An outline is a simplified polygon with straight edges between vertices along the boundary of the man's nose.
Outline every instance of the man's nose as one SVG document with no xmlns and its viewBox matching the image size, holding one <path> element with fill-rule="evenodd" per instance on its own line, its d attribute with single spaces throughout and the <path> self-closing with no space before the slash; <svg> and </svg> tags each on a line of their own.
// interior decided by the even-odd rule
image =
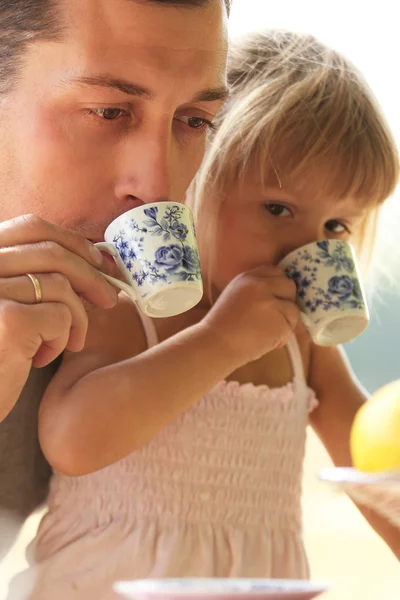
<svg viewBox="0 0 400 600">
<path fill-rule="evenodd" d="M 173 199 L 173 179 L 172 166 L 174 162 L 174 141 L 169 127 L 151 126 L 145 128 L 140 132 L 133 132 L 131 138 L 125 141 L 125 147 L 120 159 L 122 163 L 116 188 L 116 195 L 121 200 L 133 200 L 146 204 Z"/>
</svg>

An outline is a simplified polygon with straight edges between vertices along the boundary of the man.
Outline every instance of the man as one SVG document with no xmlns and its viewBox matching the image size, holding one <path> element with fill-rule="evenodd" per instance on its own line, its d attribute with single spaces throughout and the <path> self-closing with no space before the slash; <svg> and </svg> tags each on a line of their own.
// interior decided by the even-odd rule
<svg viewBox="0 0 400 600">
<path fill-rule="evenodd" d="M 230 0 L 29 0 L 0 0 L 0 185 L 0 421 L 0 509 L 12 509 L 22 519 L 46 497 L 49 469 L 39 449 L 37 438 L 37 413 L 42 395 L 64 349 L 79 351 L 84 346 L 87 323 L 84 301 L 107 310 L 116 303 L 116 292 L 98 271 L 108 269 L 106 260 L 91 243 L 102 239 L 106 226 L 120 214 L 140 204 L 168 200 L 183 202 L 185 193 L 201 162 L 204 153 L 207 128 L 227 95 L 225 73 L 227 46 L 226 23 Z"/>
</svg>

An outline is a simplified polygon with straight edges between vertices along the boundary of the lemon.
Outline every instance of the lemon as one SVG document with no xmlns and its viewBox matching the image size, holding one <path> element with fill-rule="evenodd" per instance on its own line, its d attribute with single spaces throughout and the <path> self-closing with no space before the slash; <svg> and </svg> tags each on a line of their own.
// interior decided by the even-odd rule
<svg viewBox="0 0 400 600">
<path fill-rule="evenodd" d="M 359 470 L 369 472 L 400 470 L 400 379 L 379 389 L 358 411 L 353 423 L 350 438 L 350 448 L 354 467 Z"/>
</svg>

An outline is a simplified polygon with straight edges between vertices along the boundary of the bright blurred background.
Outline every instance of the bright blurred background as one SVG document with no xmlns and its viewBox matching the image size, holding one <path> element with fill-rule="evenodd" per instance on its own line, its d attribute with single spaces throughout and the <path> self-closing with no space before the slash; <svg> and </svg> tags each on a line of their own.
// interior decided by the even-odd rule
<svg viewBox="0 0 400 600">
<path fill-rule="evenodd" d="M 400 144 L 400 115 L 398 111 L 397 83 L 400 46 L 398 4 L 392 0 L 366 2 L 362 0 L 337 0 L 331 3 L 321 0 L 280 0 L 274 3 L 263 0 L 233 0 L 230 28 L 232 36 L 263 28 L 282 28 L 311 33 L 347 55 L 364 73 L 379 101 Z M 391 600 L 400 597 L 400 565 L 390 552 L 364 521 L 348 499 L 327 486 L 318 482 L 317 475 L 319 469 L 331 463 L 316 437 L 310 431 L 304 477 L 305 485 L 304 504 L 306 541 L 311 561 L 313 579 L 332 582 L 332 590 L 324 596 L 324 600 Z M 382 223 L 379 248 L 375 258 L 375 268 L 391 272 L 394 282 L 391 286 L 385 278 L 379 279 L 371 310 L 372 321 L 368 331 L 357 340 L 348 345 L 347 350 L 355 372 L 370 393 L 389 381 L 400 377 L 399 341 L 400 327 L 400 286 L 396 282 L 397 266 L 400 262 L 395 255 L 400 253 L 400 244 L 394 240 L 400 224 L 400 198 L 396 197 L 390 202 Z M 23 547 L 34 531 L 38 519 L 32 518 L 25 526 L 19 541 L 0 567 L 0 600 L 5 593 L 8 576 L 23 565 Z"/>
</svg>

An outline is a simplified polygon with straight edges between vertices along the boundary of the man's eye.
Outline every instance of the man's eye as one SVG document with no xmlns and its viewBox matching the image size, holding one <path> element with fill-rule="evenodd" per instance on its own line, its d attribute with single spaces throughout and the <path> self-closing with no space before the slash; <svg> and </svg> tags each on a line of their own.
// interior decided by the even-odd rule
<svg viewBox="0 0 400 600">
<path fill-rule="evenodd" d="M 105 107 L 107 108 L 90 109 L 90 112 L 104 120 L 112 121 L 116 120 L 127 113 L 127 112 L 120 108 Z"/>
<path fill-rule="evenodd" d="M 288 209 L 285 205 L 274 203 L 270 203 L 265 205 L 270 214 L 277 217 L 284 217 L 291 216 L 291 212 L 289 208 Z"/>
<path fill-rule="evenodd" d="M 334 220 L 329 220 L 326 224 L 325 226 L 327 230 L 333 233 L 339 234 L 345 232 L 350 233 L 349 229 L 342 223 L 340 221 Z"/>
</svg>

